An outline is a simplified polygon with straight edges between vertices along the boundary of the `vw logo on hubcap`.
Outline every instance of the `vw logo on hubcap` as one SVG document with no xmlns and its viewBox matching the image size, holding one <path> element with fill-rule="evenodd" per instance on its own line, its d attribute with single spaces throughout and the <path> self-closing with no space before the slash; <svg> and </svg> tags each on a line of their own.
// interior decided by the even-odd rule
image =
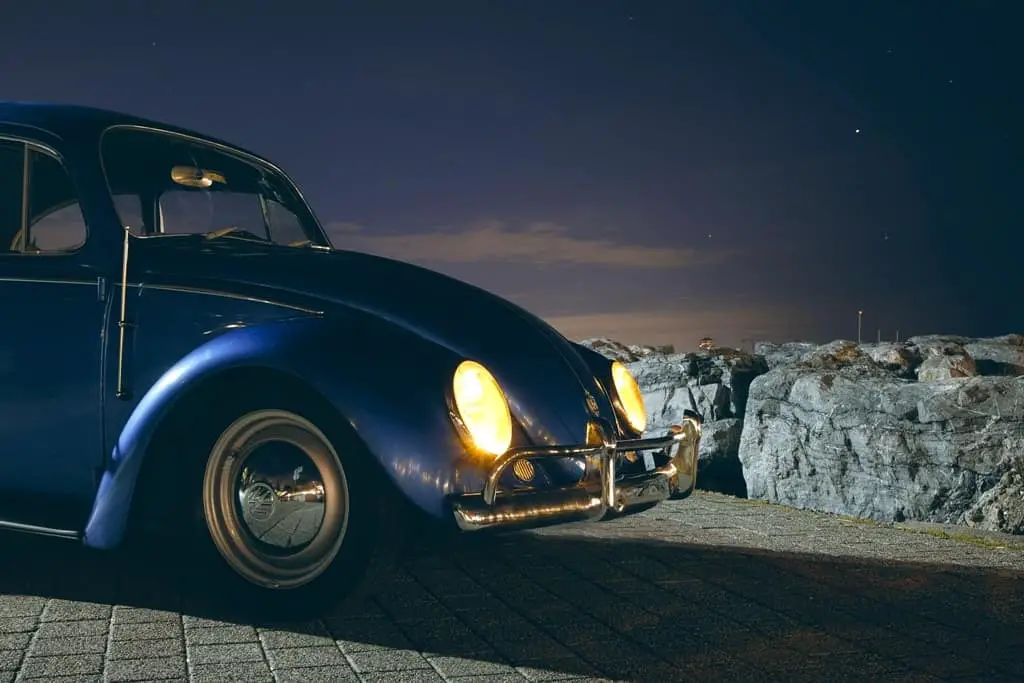
<svg viewBox="0 0 1024 683">
<path fill-rule="evenodd" d="M 253 521 L 266 521 L 273 515 L 276 505 L 277 495 L 271 486 L 262 482 L 257 482 L 246 489 L 243 494 L 243 506 L 247 517 Z"/>
</svg>

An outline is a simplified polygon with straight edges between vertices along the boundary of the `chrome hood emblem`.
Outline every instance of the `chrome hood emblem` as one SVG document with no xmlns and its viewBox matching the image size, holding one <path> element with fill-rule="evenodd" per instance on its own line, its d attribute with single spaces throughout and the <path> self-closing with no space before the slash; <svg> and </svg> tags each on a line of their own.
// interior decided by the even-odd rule
<svg viewBox="0 0 1024 683">
<path fill-rule="evenodd" d="M 585 402 L 588 413 L 592 418 L 600 418 L 600 411 L 598 403 L 596 399 L 589 391 L 585 391 Z"/>
</svg>

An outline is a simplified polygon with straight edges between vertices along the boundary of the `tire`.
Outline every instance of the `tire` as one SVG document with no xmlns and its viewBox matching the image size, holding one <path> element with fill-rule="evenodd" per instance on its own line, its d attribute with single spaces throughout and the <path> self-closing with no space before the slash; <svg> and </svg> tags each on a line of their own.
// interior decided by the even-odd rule
<svg viewBox="0 0 1024 683">
<path fill-rule="evenodd" d="M 391 572 L 402 540 L 400 514 L 402 507 L 393 488 L 361 442 L 350 431 L 329 416 L 280 399 L 252 397 L 214 421 L 200 442 L 205 444 L 187 483 L 193 495 L 193 543 L 221 579 L 214 586 L 226 589 L 218 596 L 256 618 L 281 619 L 310 618 L 327 614 L 346 600 L 368 595 Z"/>
</svg>

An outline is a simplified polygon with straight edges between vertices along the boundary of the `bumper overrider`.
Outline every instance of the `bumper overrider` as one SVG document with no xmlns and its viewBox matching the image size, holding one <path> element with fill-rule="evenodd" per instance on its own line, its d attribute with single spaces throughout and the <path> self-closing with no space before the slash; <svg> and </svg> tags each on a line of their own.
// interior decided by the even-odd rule
<svg viewBox="0 0 1024 683">
<path fill-rule="evenodd" d="M 700 418 L 688 411 L 681 424 L 670 427 L 668 433 L 660 437 L 616 441 L 609 425 L 602 421 L 591 422 L 589 444 L 514 448 L 496 458 L 487 476 L 482 492 L 454 496 L 451 501 L 454 518 L 459 528 L 467 532 L 489 528 L 526 527 L 577 521 L 594 521 L 602 518 L 610 510 L 617 512 L 675 497 L 686 497 L 695 485 L 701 425 Z M 556 488 L 500 491 L 497 486 L 504 472 L 518 461 L 567 457 L 584 459 L 585 469 L 580 481 L 572 486 Z M 618 476 L 617 469 L 627 454 L 641 455 L 645 451 L 662 451 L 662 464 L 642 473 Z"/>
</svg>

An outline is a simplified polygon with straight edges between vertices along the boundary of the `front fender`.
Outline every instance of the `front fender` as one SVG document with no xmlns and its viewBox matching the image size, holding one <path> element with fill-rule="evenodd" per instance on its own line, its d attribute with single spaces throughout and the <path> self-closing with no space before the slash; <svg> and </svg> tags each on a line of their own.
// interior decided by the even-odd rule
<svg viewBox="0 0 1024 683">
<path fill-rule="evenodd" d="M 84 533 L 85 545 L 98 548 L 115 548 L 123 539 L 135 486 L 152 439 L 181 396 L 219 373 L 238 368 L 267 368 L 296 377 L 327 400 L 350 425 L 402 493 L 423 511 L 436 516 L 444 514 L 447 494 L 481 489 L 484 478 L 480 465 L 468 457 L 450 419 L 444 390 L 462 357 L 448 349 L 376 317 L 354 313 L 336 317 L 283 320 L 232 330 L 194 349 L 165 372 L 143 396 L 121 430 L 102 480 Z"/>
</svg>

